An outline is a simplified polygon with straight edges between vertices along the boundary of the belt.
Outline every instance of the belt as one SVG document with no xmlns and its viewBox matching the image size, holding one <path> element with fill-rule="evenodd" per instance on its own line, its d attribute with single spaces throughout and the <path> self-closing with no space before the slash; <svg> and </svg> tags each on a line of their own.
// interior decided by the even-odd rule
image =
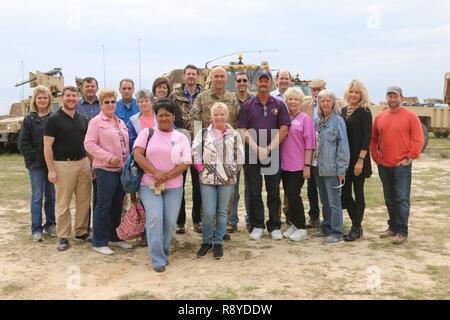
<svg viewBox="0 0 450 320">
<path fill-rule="evenodd" d="M 85 158 L 87 156 L 85 155 L 77 157 L 65 157 L 67 158 L 59 157 L 55 157 L 54 161 L 79 161 Z"/>
</svg>

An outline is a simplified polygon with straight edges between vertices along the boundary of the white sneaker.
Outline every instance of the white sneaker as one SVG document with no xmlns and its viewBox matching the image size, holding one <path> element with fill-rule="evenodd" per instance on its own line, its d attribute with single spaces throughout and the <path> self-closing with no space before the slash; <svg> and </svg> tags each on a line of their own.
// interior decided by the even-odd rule
<svg viewBox="0 0 450 320">
<path fill-rule="evenodd" d="M 42 242 L 43 240 L 43 236 L 41 232 L 37 232 L 33 234 L 32 235 L 32 241 L 36 243 L 38 242 Z"/>
<path fill-rule="evenodd" d="M 307 231 L 304 229 L 296 229 L 296 231 L 289 236 L 289 239 L 293 241 L 301 241 L 307 239 Z"/>
<path fill-rule="evenodd" d="M 283 235 L 285 238 L 289 238 L 290 234 L 291 235 L 297 230 L 295 226 L 293 225 L 291 225 L 283 234 Z"/>
<path fill-rule="evenodd" d="M 107 247 L 93 247 L 93 250 L 99 253 L 106 255 L 113 255 L 114 253 L 115 252 L 110 249 L 110 248 L 106 246 Z"/>
<path fill-rule="evenodd" d="M 262 237 L 264 233 L 264 229 L 260 228 L 254 228 L 251 234 L 250 235 L 250 239 L 253 240 L 260 240 Z"/>
<path fill-rule="evenodd" d="M 271 232 L 271 236 L 273 240 L 279 240 L 283 239 L 283 236 L 280 230 L 274 230 Z"/>
<path fill-rule="evenodd" d="M 109 245 L 115 247 L 120 247 L 120 248 L 128 250 L 133 248 L 133 245 L 128 243 L 125 241 L 111 242 L 110 240 Z"/>
</svg>

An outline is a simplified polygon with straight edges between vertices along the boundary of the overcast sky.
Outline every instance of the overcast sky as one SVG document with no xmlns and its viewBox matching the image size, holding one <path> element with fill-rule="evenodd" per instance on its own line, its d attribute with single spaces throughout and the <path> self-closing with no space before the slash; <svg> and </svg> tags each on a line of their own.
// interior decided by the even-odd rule
<svg viewBox="0 0 450 320">
<path fill-rule="evenodd" d="M 74 84 L 74 77 L 95 76 L 101 86 L 117 88 L 120 78 L 128 77 L 139 80 L 138 39 L 141 38 L 142 86 L 150 89 L 154 78 L 173 68 L 182 68 L 190 62 L 202 67 L 207 61 L 231 52 L 253 50 L 276 50 L 276 52 L 249 53 L 244 55 L 244 62 L 258 64 L 263 60 L 268 61 L 271 69 L 288 68 L 294 74 L 299 73 L 302 79 L 324 78 L 328 83 L 328 87 L 341 96 L 345 83 L 357 77 L 367 85 L 371 100 L 377 103 L 384 99 L 385 87 L 395 84 L 403 86 L 405 96 L 417 96 L 421 99 L 431 97 L 442 98 L 444 73 L 450 70 L 450 1 L 440 0 L 361 1 L 349 0 L 336 1 L 240 0 L 171 0 L 152 2 L 136 0 L 118 1 L 80 1 L 66 2 L 46 0 L 35 1 L 18 0 L 2 3 L 0 14 L 1 71 L 0 86 L 0 114 L 7 113 L 12 102 L 19 100 L 23 91 L 13 86 L 22 79 L 21 63 L 23 59 L 25 72 L 38 70 L 47 71 L 55 67 L 61 67 L 67 84 Z M 103 52 L 102 45 L 105 49 L 106 83 L 104 83 Z M 216 62 L 225 63 L 236 58 L 230 57 Z M 25 96 L 31 95 L 31 88 L 25 87 Z"/>
</svg>

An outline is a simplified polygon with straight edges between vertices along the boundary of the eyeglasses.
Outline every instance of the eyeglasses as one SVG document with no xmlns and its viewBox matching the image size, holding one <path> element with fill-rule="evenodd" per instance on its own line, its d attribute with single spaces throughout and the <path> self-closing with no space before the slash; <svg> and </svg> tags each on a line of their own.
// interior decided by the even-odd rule
<svg viewBox="0 0 450 320">
<path fill-rule="evenodd" d="M 111 104 L 115 104 L 117 102 L 114 100 L 110 100 L 112 101 L 103 101 L 103 104 L 107 105 Z"/>
<path fill-rule="evenodd" d="M 265 104 L 263 107 L 264 117 L 267 117 L 268 113 L 267 111 L 267 107 Z"/>
<path fill-rule="evenodd" d="M 246 79 L 236 79 L 236 82 L 239 83 L 244 82 L 242 83 L 246 83 L 249 81 Z"/>
</svg>

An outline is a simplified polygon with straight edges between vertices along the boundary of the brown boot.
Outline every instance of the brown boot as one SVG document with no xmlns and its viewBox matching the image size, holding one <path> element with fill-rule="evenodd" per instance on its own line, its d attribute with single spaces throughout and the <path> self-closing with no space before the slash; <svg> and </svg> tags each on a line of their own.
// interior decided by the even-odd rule
<svg viewBox="0 0 450 320">
<path fill-rule="evenodd" d="M 385 238 L 397 236 L 395 235 L 397 234 L 389 229 L 386 230 L 386 231 L 379 235 L 381 236 L 378 237 L 383 238 Z"/>
<path fill-rule="evenodd" d="M 393 244 L 397 244 L 397 245 L 405 243 L 407 241 L 407 237 L 401 234 L 397 234 L 393 240 L 392 241 Z"/>
</svg>

